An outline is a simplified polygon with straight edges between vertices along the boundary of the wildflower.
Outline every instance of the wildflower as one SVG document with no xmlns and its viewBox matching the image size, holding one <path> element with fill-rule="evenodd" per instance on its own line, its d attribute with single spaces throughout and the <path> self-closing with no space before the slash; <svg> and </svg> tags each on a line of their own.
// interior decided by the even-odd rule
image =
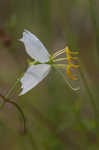
<svg viewBox="0 0 99 150">
<path fill-rule="evenodd" d="M 77 57 L 73 57 L 71 56 L 72 54 L 76 55 L 79 53 L 77 52 L 70 52 L 69 48 L 67 47 L 54 53 L 53 55 L 50 55 L 46 48 L 45 47 L 37 37 L 33 34 L 26 30 L 24 30 L 23 35 L 23 37 L 19 40 L 24 43 L 27 54 L 33 59 L 35 60 L 33 61 L 31 61 L 30 64 L 29 68 L 27 70 L 24 75 L 21 79 L 20 82 L 21 80 L 22 87 L 21 85 L 22 90 L 20 94 L 21 95 L 25 94 L 27 92 L 33 88 L 39 83 L 47 76 L 50 71 L 51 67 L 61 67 L 66 69 L 66 73 L 68 77 L 72 80 L 76 80 L 76 76 L 75 78 L 71 73 L 71 69 L 74 68 L 74 69 L 79 68 L 79 65 L 73 64 L 72 61 L 75 61 L 79 59 Z M 61 55 L 66 53 L 67 57 L 60 58 L 56 58 Z M 59 63 L 58 64 L 56 63 L 61 61 L 67 61 L 67 64 Z"/>
</svg>

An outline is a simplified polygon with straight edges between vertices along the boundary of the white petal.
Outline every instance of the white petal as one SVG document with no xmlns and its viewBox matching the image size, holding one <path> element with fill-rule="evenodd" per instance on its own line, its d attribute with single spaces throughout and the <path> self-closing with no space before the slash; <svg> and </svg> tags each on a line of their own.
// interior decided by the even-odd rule
<svg viewBox="0 0 99 150">
<path fill-rule="evenodd" d="M 21 81 L 22 87 L 21 85 L 22 90 L 20 94 L 21 95 L 25 94 L 27 92 L 33 88 L 41 81 L 47 76 L 50 70 L 50 65 L 46 64 L 39 64 L 37 65 L 31 65 L 27 70 L 23 77 L 22 76 Z"/>
<path fill-rule="evenodd" d="M 49 57 L 50 55 L 47 50 L 41 42 L 35 35 L 30 32 L 26 30 L 24 30 L 23 35 L 23 37 L 19 40 L 24 43 L 26 50 L 26 51 L 30 57 L 31 57 L 37 61 L 41 62 L 42 63 L 48 62 L 49 61 Z"/>
</svg>

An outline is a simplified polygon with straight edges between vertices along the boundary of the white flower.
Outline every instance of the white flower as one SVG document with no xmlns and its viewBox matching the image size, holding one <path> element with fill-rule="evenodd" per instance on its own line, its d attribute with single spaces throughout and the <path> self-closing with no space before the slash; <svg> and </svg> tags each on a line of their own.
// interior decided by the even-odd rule
<svg viewBox="0 0 99 150">
<path fill-rule="evenodd" d="M 30 32 L 26 30 L 24 30 L 23 35 L 23 37 L 19 40 L 24 43 L 26 50 L 27 54 L 32 58 L 39 62 L 44 63 L 49 61 L 49 57 L 50 55 L 47 50 L 37 37 Z"/>
<path fill-rule="evenodd" d="M 78 60 L 78 58 L 76 57 L 72 57 L 71 54 L 76 55 L 79 53 L 77 52 L 71 52 L 68 47 L 65 48 L 56 52 L 51 56 L 48 52 L 47 50 L 38 38 L 34 35 L 28 31 L 26 30 L 24 30 L 23 35 L 23 37 L 19 40 L 24 43 L 27 54 L 33 59 L 35 60 L 27 70 L 24 74 L 20 81 L 21 81 L 21 86 L 22 90 L 20 94 L 21 95 L 22 95 L 26 93 L 33 88 L 43 80 L 48 74 L 52 66 L 56 67 L 60 67 L 64 69 L 65 68 L 67 76 L 72 80 L 76 80 L 76 78 L 75 76 L 71 74 L 71 68 L 75 69 L 80 67 L 78 66 L 80 65 L 75 65 L 70 62 L 73 61 Z M 67 59 L 66 57 L 59 58 L 55 58 L 62 54 L 64 53 L 67 55 Z M 67 64 L 65 63 L 66 64 L 62 63 L 56 64 L 54 63 L 59 62 L 62 61 L 67 61 Z M 72 87 L 72 86 L 66 81 L 69 86 L 74 90 L 77 90 L 73 88 Z M 78 88 L 77 89 L 78 91 Z"/>
<path fill-rule="evenodd" d="M 48 64 L 43 64 L 49 61 L 50 54 L 49 54 L 47 50 L 37 37 L 28 31 L 26 30 L 24 30 L 23 35 L 23 37 L 19 40 L 24 43 L 26 50 L 27 54 L 32 58 L 36 60 L 36 61 L 42 63 L 40 64 L 35 65 L 33 63 L 27 70 L 24 75 L 21 79 L 21 81 L 22 87 L 21 85 L 22 90 L 20 94 L 21 95 L 25 94 L 27 92 L 33 88 L 34 87 L 47 76 L 50 70 L 50 65 Z"/>
<path fill-rule="evenodd" d="M 32 65 L 29 67 L 24 75 L 21 80 L 22 85 L 21 88 L 23 89 L 21 93 L 19 94 L 22 95 L 24 94 L 33 88 L 34 87 L 47 76 L 50 70 L 50 65 L 46 64 L 39 64 L 37 65 Z"/>
</svg>

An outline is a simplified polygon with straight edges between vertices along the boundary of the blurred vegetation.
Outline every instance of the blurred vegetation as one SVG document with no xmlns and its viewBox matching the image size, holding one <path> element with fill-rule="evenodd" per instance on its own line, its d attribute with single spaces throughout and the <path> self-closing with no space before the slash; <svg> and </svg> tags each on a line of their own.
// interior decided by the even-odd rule
<svg viewBox="0 0 99 150">
<path fill-rule="evenodd" d="M 99 0 L 12 0 L 0 0 L 0 92 L 2 95 L 6 95 L 14 82 L 19 75 L 26 70 L 28 57 L 22 44 L 18 40 L 22 35 L 23 29 L 28 29 L 38 37 L 45 45 L 50 53 L 53 53 L 55 50 L 64 48 L 64 46 L 69 45 L 72 50 L 80 50 L 80 63 L 81 67 L 80 70 L 81 76 L 80 83 L 81 90 L 79 94 L 72 91 L 57 72 L 52 71 L 46 79 L 24 96 L 18 97 L 16 92 L 9 98 L 16 102 L 21 108 L 25 115 L 27 132 L 23 133 L 22 121 L 16 109 L 10 104 L 6 104 L 0 111 L 0 150 L 66 150 L 98 150 L 99 148 L 99 90 L 99 41 L 99 8 Z"/>
</svg>

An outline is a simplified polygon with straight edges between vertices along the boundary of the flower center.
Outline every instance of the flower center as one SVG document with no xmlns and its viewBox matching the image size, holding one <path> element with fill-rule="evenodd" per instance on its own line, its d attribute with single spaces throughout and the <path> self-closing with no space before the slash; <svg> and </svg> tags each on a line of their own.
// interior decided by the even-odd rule
<svg viewBox="0 0 99 150">
<path fill-rule="evenodd" d="M 49 61 L 43 64 L 48 64 L 52 66 L 53 67 L 59 67 L 64 69 L 65 67 L 66 71 L 66 75 L 72 80 L 77 80 L 77 77 L 72 74 L 71 69 L 76 69 L 81 68 L 79 67 L 81 66 L 76 64 L 79 59 L 79 58 L 74 55 L 78 55 L 79 53 L 78 51 L 72 52 L 74 51 L 70 51 L 69 47 L 66 46 L 65 48 L 56 52 L 51 56 L 49 57 Z M 41 62 L 34 60 L 35 61 L 28 60 L 28 64 L 31 65 L 35 65 L 42 64 Z M 63 54 L 66 54 L 66 57 L 56 58 L 59 56 Z M 64 63 L 59 63 L 59 62 L 63 62 Z M 75 56 L 72 56 L 73 55 Z"/>
</svg>

